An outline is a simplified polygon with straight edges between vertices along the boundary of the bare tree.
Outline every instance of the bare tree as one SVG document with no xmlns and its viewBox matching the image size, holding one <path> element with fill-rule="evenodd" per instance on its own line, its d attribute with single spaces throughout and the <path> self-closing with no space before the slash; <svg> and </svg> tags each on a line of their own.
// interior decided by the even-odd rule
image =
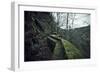
<svg viewBox="0 0 100 73">
<path fill-rule="evenodd" d="M 60 22 L 60 14 L 62 13 L 58 12 L 56 13 L 57 15 L 57 24 L 56 29 L 57 33 L 59 30 L 58 29 Z"/>
<path fill-rule="evenodd" d="M 66 29 L 69 29 L 69 24 L 68 26 L 69 18 L 69 13 L 67 13 L 67 15 L 66 19 L 67 17 L 66 22 Z"/>
<path fill-rule="evenodd" d="M 73 28 L 75 18 L 76 14 L 74 12 L 73 14 L 72 21 L 71 26 L 72 24 L 71 28 Z"/>
</svg>

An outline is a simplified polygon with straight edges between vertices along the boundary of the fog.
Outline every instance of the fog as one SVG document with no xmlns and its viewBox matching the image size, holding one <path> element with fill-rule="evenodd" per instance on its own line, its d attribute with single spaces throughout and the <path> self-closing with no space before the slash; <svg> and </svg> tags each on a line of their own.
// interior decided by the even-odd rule
<svg viewBox="0 0 100 73">
<path fill-rule="evenodd" d="M 63 29 L 71 29 L 78 28 L 85 27 L 90 25 L 90 14 L 84 13 L 73 13 L 59 12 L 53 12 L 52 15 L 54 17 L 54 21 L 59 25 L 57 26 Z"/>
</svg>

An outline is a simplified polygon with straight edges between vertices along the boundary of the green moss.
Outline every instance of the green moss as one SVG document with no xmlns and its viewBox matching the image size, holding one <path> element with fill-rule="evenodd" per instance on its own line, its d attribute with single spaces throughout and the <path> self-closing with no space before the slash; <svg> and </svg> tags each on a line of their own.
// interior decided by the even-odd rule
<svg viewBox="0 0 100 73">
<path fill-rule="evenodd" d="M 66 40 L 62 39 L 60 40 L 62 41 L 67 57 L 68 55 L 68 59 L 81 58 L 82 55 L 81 54 L 80 50 L 76 48 L 73 44 Z"/>
</svg>

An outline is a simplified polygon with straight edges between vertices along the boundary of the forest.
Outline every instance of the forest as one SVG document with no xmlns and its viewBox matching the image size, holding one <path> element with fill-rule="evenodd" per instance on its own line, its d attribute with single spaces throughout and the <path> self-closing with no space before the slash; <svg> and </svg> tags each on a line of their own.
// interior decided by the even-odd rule
<svg viewBox="0 0 100 73">
<path fill-rule="evenodd" d="M 90 58 L 90 17 L 91 15 L 87 13 L 80 13 L 62 12 L 49 12 L 31 11 L 24 11 L 24 60 L 25 62 L 32 61 L 39 61 L 56 60 L 62 60 L 79 59 L 86 59 Z"/>
</svg>

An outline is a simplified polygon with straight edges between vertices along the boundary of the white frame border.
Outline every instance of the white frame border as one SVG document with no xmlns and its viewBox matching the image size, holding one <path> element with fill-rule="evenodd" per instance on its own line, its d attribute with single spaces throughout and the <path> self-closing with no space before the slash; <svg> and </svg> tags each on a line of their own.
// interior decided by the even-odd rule
<svg viewBox="0 0 100 73">
<path fill-rule="evenodd" d="M 19 50 L 20 46 L 20 36 L 19 36 L 21 31 L 20 30 L 20 25 L 18 24 L 20 24 L 19 20 L 20 22 L 19 13 L 19 7 L 20 5 L 24 6 L 26 5 L 33 6 L 46 7 L 59 8 L 63 8 L 76 9 L 80 9 L 93 10 L 93 18 L 94 16 L 93 20 L 94 19 L 91 25 L 91 32 L 95 33 L 96 30 L 92 29 L 96 26 L 94 25 L 96 22 L 96 8 L 94 7 L 85 6 L 84 8 L 84 6 L 68 5 L 66 7 L 62 6 L 50 6 L 38 5 L 34 5 L 31 3 L 26 3 L 28 4 L 24 3 L 18 2 L 13 2 L 11 8 L 12 8 L 11 11 L 11 31 L 12 29 L 11 34 L 11 41 L 12 39 L 11 44 L 11 69 L 15 71 L 23 70 L 24 69 L 29 69 L 27 70 L 31 69 L 29 66 L 21 67 L 22 62 L 20 65 L 20 48 Z M 87 59 L 82 60 L 80 60 L 85 63 L 81 64 L 78 63 L 81 62 L 77 60 L 73 60 L 75 61 L 77 62 L 75 63 L 72 62 L 74 61 L 72 60 L 67 60 L 68 64 L 67 65 L 66 63 L 66 60 L 60 61 L 48 61 L 52 63 L 53 64 L 49 64 L 47 61 L 39 62 L 35 62 L 33 66 L 31 66 L 33 70 L 34 69 L 42 69 L 40 68 L 44 69 L 48 67 L 51 68 L 60 67 L 58 66 L 62 67 L 68 67 L 72 66 L 70 67 L 77 66 L 85 66 L 92 65 L 96 65 L 96 55 L 95 57 L 96 53 L 96 50 L 92 49 L 93 56 L 93 59 L 91 60 L 85 60 Z M 91 40 L 91 48 L 92 48 L 96 45 L 93 44 L 93 40 Z M 91 35 L 91 39 L 95 39 L 95 36 Z M 42 65 L 43 65 L 46 64 L 48 65 L 42 67 Z M 56 62 L 59 63 L 59 65 L 56 64 Z M 63 64 L 61 64 L 62 62 L 65 63 Z M 70 64 L 72 63 L 75 65 Z M 36 68 L 33 67 L 35 66 Z M 30 64 L 32 64 L 31 62 Z M 63 65 L 65 64 L 66 64 L 66 65 Z M 41 67 L 38 67 L 39 66 Z"/>
</svg>

